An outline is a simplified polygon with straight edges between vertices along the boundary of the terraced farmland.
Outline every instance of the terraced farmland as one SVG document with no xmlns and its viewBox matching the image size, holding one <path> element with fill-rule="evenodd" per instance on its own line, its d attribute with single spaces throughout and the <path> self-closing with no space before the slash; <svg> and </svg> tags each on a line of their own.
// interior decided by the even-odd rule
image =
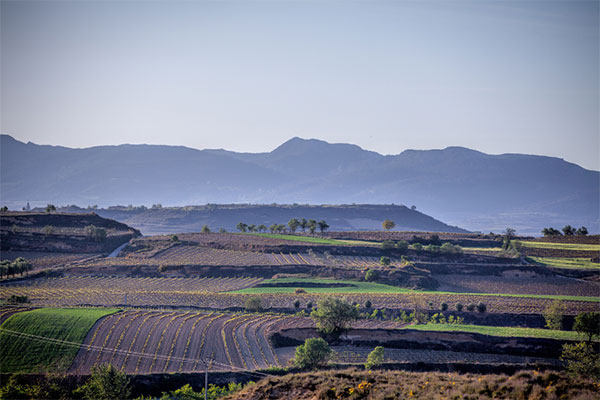
<svg viewBox="0 0 600 400">
<path fill-rule="evenodd" d="M 267 337 L 270 331 L 284 324 L 290 317 L 266 314 L 187 313 L 176 312 L 128 311 L 109 316 L 99 321 L 88 334 L 84 342 L 84 347 L 77 355 L 71 367 L 71 372 L 88 373 L 95 364 L 110 363 L 129 373 L 191 372 L 205 370 L 205 362 L 209 362 L 213 370 L 260 369 L 281 365 Z"/>
</svg>

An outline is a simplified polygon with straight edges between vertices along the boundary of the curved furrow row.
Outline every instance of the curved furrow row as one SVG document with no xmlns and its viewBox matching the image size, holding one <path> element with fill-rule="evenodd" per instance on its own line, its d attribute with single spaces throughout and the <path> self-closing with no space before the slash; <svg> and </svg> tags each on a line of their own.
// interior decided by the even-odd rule
<svg viewBox="0 0 600 400">
<path fill-rule="evenodd" d="M 97 321 L 88 333 L 83 343 L 87 345 L 99 346 L 98 341 L 104 341 L 104 336 L 98 334 L 102 332 L 105 326 L 110 324 L 110 321 L 113 321 L 116 315 L 121 313 L 115 313 L 107 316 Z M 83 373 L 85 365 L 90 364 L 91 362 L 99 352 L 98 350 L 88 350 L 85 348 L 81 348 L 75 358 L 71 366 L 70 371 L 72 372 Z"/>
<path fill-rule="evenodd" d="M 160 328 L 159 331 L 161 334 L 165 326 L 170 320 L 172 316 L 178 313 L 172 311 L 171 313 L 165 314 L 159 317 L 157 321 L 154 322 L 145 338 L 144 344 L 140 352 L 143 354 L 149 354 L 152 346 L 153 340 L 151 340 L 155 334 L 157 328 Z M 137 357 L 135 369 L 135 374 L 139 373 L 141 367 L 142 369 L 149 368 L 152 361 L 147 358 L 141 355 Z"/>
</svg>

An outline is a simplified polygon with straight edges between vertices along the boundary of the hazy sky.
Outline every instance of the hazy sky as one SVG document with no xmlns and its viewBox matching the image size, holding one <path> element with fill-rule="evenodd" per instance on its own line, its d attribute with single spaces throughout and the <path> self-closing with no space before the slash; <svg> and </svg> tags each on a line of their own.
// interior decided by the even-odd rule
<svg viewBox="0 0 600 400">
<path fill-rule="evenodd" d="M 386 154 L 396 154 L 408 148 L 423 149 L 460 145 L 491 153 L 517 152 L 558 156 L 591 169 L 600 169 L 599 114 L 599 1 L 535 1 L 409 2 L 405 1 L 153 2 L 62 2 L 1 1 L 1 131 L 23 141 L 79 147 L 105 144 L 150 143 L 256 152 L 271 150 L 293 136 L 351 143 Z"/>
</svg>

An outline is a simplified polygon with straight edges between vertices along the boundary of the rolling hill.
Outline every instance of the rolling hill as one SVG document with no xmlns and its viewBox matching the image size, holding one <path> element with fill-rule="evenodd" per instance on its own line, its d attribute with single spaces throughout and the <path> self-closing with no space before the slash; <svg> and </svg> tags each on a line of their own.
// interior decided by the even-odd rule
<svg viewBox="0 0 600 400">
<path fill-rule="evenodd" d="M 28 202 L 34 205 L 57 204 L 100 205 L 155 204 L 179 205 L 217 203 L 397 204 L 416 205 L 418 209 L 450 224 L 473 230 L 498 231 L 510 226 L 525 234 L 538 234 L 543 226 L 586 225 L 593 233 L 598 231 L 599 214 L 600 172 L 587 170 L 558 158 L 518 154 L 491 155 L 460 147 L 451 147 L 440 150 L 407 150 L 397 155 L 383 155 L 348 144 L 332 144 L 318 140 L 293 138 L 269 153 L 239 153 L 222 150 L 199 150 L 183 147 L 152 145 L 105 146 L 77 149 L 20 142 L 7 135 L 1 135 L 1 201 L 10 207 L 19 209 Z"/>
</svg>

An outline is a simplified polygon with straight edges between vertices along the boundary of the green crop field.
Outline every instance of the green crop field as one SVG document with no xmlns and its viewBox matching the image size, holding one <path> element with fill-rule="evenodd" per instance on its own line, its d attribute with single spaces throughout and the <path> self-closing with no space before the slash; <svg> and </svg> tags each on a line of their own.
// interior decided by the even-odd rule
<svg viewBox="0 0 600 400">
<path fill-rule="evenodd" d="M 547 257 L 533 257 L 527 257 L 537 263 L 552 267 L 572 269 L 600 269 L 600 263 L 593 262 L 588 258 L 569 258 Z"/>
<path fill-rule="evenodd" d="M 523 246 L 532 248 L 553 249 L 569 250 L 590 251 L 600 251 L 600 244 L 586 244 L 564 243 L 540 242 L 523 241 L 520 242 Z"/>
<path fill-rule="evenodd" d="M 252 235 L 284 240 L 304 242 L 311 243 L 328 244 L 335 245 L 346 245 L 353 241 L 342 241 L 330 239 L 313 237 L 308 236 L 294 235 L 281 234 L 259 233 L 250 233 Z"/>
<path fill-rule="evenodd" d="M 462 247 L 463 251 L 468 252 L 477 251 L 494 252 L 498 252 L 502 250 L 501 247 Z"/>
<path fill-rule="evenodd" d="M 459 292 L 415 290 L 377 283 L 361 281 L 343 280 L 308 278 L 295 278 L 286 278 L 268 279 L 261 282 L 261 284 L 278 284 L 282 286 L 264 287 L 257 286 L 229 292 L 226 293 L 259 294 L 268 294 L 293 293 L 296 289 L 300 288 L 304 289 L 307 293 L 374 293 L 416 293 L 450 295 L 459 295 L 480 296 L 484 297 L 491 296 L 543 299 L 568 300 L 577 301 L 600 302 L 600 297 L 580 296 L 556 295 L 516 294 L 492 293 L 465 293 Z M 334 284 L 344 284 L 348 286 L 340 287 L 310 287 L 311 284 L 331 285 Z"/>
<path fill-rule="evenodd" d="M 308 293 L 405 293 L 411 291 L 408 289 L 383 284 L 361 281 L 338 280 L 328 279 L 297 278 L 280 278 L 276 279 L 268 279 L 261 282 L 261 284 L 278 284 L 287 286 L 271 287 L 255 287 L 238 290 L 230 293 L 264 294 L 281 293 L 293 293 L 298 288 L 302 288 Z M 341 287 L 309 287 L 312 284 L 320 284 L 324 285 L 339 284 L 348 285 Z"/>
<path fill-rule="evenodd" d="M 12 315 L 0 327 L 0 367 L 2 373 L 15 372 L 62 372 L 67 370 L 77 353 L 79 348 L 74 345 L 63 345 L 40 339 L 29 338 L 8 333 L 6 330 L 82 344 L 88 332 L 97 320 L 102 317 L 120 311 L 116 309 L 87 309 L 83 308 L 71 309 L 58 309 L 46 308 L 22 312 Z"/>
<path fill-rule="evenodd" d="M 506 327 L 454 324 L 439 324 L 430 323 L 421 325 L 409 325 L 400 329 L 413 329 L 423 331 L 446 332 L 463 332 L 476 333 L 493 336 L 512 337 L 521 337 L 544 338 L 562 340 L 582 340 L 584 337 L 579 333 L 575 331 L 568 331 L 532 328 Z"/>
<path fill-rule="evenodd" d="M 349 241 L 345 241 L 330 239 L 311 237 L 313 236 L 289 235 L 283 235 L 275 233 L 248 233 L 251 235 L 266 237 L 273 239 L 290 240 L 296 242 L 317 243 L 321 244 L 344 245 L 348 244 Z"/>
</svg>

